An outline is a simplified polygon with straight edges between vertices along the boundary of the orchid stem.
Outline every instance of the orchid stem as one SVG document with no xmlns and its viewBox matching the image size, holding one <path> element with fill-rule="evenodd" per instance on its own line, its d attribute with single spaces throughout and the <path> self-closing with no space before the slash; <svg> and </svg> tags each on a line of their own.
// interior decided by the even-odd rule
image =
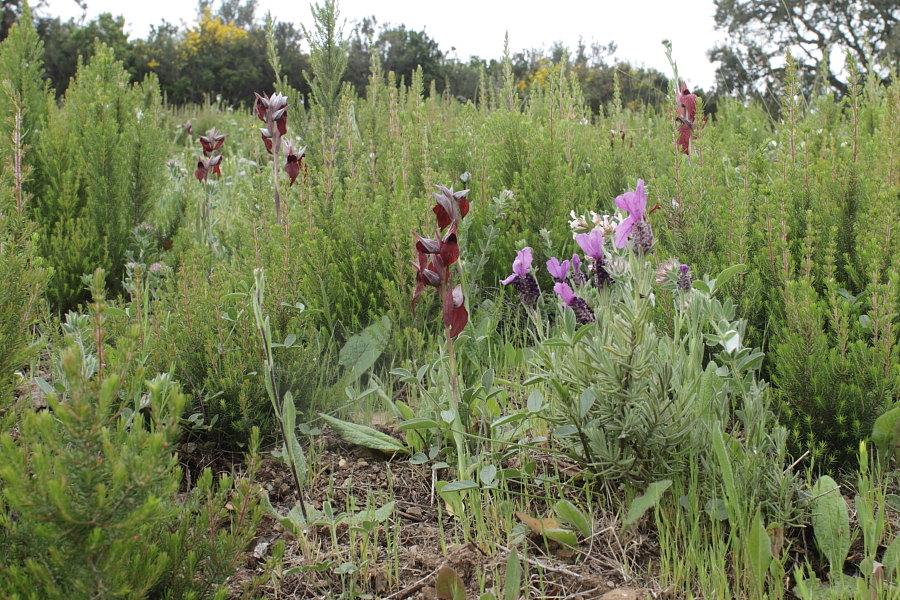
<svg viewBox="0 0 900 600">
<path fill-rule="evenodd" d="M 453 342 L 453 338 L 450 334 L 450 328 L 445 326 L 445 333 L 448 356 L 448 364 L 451 389 L 451 405 L 454 411 L 454 418 L 452 426 L 452 431 L 457 453 L 457 462 L 458 476 L 461 480 L 465 475 L 467 459 L 465 452 L 465 444 L 463 434 L 463 425 L 460 411 L 457 372 L 457 367 Z"/>
</svg>

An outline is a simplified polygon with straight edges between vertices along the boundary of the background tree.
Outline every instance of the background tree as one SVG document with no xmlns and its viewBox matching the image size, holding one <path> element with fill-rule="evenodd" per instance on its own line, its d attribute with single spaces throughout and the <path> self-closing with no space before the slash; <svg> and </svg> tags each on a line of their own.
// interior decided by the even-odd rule
<svg viewBox="0 0 900 600">
<path fill-rule="evenodd" d="M 746 93 L 777 88 L 777 82 L 782 81 L 785 53 L 790 51 L 796 59 L 800 81 L 809 89 L 818 74 L 840 93 L 846 93 L 847 85 L 841 74 L 845 52 L 850 51 L 863 70 L 872 70 L 886 77 L 900 59 L 900 30 L 896 27 L 900 14 L 900 4 L 893 0 L 715 0 L 716 10 L 715 17 L 716 29 L 727 32 L 732 42 L 710 50 L 710 59 L 722 63 L 718 69 L 718 86 L 728 92 Z"/>
<path fill-rule="evenodd" d="M 122 61 L 129 73 L 135 75 L 132 57 L 132 46 L 124 29 L 126 20 L 121 16 L 114 17 L 111 13 L 102 13 L 86 24 L 82 24 L 72 19 L 64 22 L 57 18 L 41 18 L 36 21 L 36 28 L 39 35 L 44 42 L 44 64 L 47 78 L 59 97 L 63 95 L 76 72 L 80 58 L 87 62 L 93 55 L 95 48 L 95 40 L 112 49 L 117 59 Z"/>
</svg>

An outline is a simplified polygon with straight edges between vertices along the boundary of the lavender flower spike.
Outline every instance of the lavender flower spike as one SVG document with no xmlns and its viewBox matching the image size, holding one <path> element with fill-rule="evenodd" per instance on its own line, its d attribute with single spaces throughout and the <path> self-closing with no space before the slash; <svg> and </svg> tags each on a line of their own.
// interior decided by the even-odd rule
<svg viewBox="0 0 900 600">
<path fill-rule="evenodd" d="M 569 260 L 565 260 L 561 263 L 556 257 L 551 257 L 546 264 L 547 270 L 555 282 L 564 282 L 568 274 L 570 268 L 570 264 Z"/>
<path fill-rule="evenodd" d="M 514 284 L 522 302 L 528 306 L 533 306 L 536 302 L 540 294 L 536 280 L 530 271 L 531 265 L 533 261 L 532 250 L 530 247 L 526 247 L 518 251 L 516 258 L 513 263 L 513 273 L 500 282 L 504 285 Z"/>
<path fill-rule="evenodd" d="M 575 240 L 585 254 L 597 261 L 602 260 L 603 254 L 603 246 L 602 231 L 598 229 L 594 229 L 586 234 L 576 234 Z"/>
<path fill-rule="evenodd" d="M 677 283 L 678 288 L 684 291 L 689 291 L 692 287 L 692 279 L 689 266 L 685 264 L 680 264 L 680 274 L 678 278 Z"/>
<path fill-rule="evenodd" d="M 573 253 L 571 261 L 572 267 L 572 282 L 577 288 L 584 284 L 585 280 L 585 276 L 581 269 L 581 261 L 579 256 L 577 253 Z"/>
<path fill-rule="evenodd" d="M 563 301 L 564 305 L 571 307 L 575 315 L 577 323 L 581 325 L 593 322 L 595 321 L 595 317 L 591 308 L 585 300 L 576 296 L 570 286 L 565 283 L 555 283 L 554 290 L 560 297 Z"/>
<path fill-rule="evenodd" d="M 633 234 L 634 247 L 643 250 L 649 250 L 653 243 L 653 235 L 649 225 L 644 219 L 647 202 L 643 179 L 638 179 L 635 191 L 622 194 L 616 198 L 615 203 L 619 209 L 627 211 L 630 215 L 616 228 L 615 239 L 615 246 L 623 249 L 627 243 L 629 234 Z"/>
</svg>

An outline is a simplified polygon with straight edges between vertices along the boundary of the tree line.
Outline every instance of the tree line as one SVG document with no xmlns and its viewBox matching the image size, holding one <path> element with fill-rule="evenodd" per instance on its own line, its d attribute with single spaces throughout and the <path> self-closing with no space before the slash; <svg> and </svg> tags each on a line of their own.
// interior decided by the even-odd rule
<svg viewBox="0 0 900 600">
<path fill-rule="evenodd" d="M 792 52 L 803 92 L 830 90 L 845 95 L 847 68 L 855 65 L 887 81 L 900 64 L 900 6 L 889 0 L 715 0 L 715 27 L 728 34 L 729 41 L 709 50 L 709 59 L 718 63 L 714 89 L 693 91 L 705 98 L 707 112 L 714 111 L 716 97 L 723 94 L 753 97 L 774 104 L 784 78 L 785 53 Z M 90 59 L 96 39 L 111 47 L 136 82 L 154 72 L 169 103 L 181 104 L 218 98 L 231 105 L 246 103 L 255 91 L 272 89 L 273 76 L 267 62 L 266 21 L 259 14 L 257 0 L 198 0 L 196 23 L 180 27 L 162 20 L 145 38 L 129 39 L 123 17 L 105 13 L 87 22 L 37 14 L 35 26 L 45 46 L 46 78 L 59 95 L 63 94 L 80 61 Z M 427 33 L 388 23 L 379 23 L 374 15 L 357 22 L 341 37 L 348 64 L 343 78 L 363 96 L 373 60 L 379 60 L 382 72 L 395 72 L 396 80 L 409 82 L 415 69 L 421 67 L 426 89 L 449 93 L 462 100 L 477 100 L 479 82 L 502 81 L 504 60 L 472 57 L 465 61 L 449 55 Z M 655 69 L 638 67 L 615 57 L 616 44 L 580 44 L 570 49 L 558 42 L 545 49 L 524 50 L 510 54 L 511 67 L 521 93 L 526 96 L 531 86 L 544 84 L 551 66 L 564 60 L 579 79 L 586 102 L 595 113 L 617 101 L 623 105 L 656 104 L 667 98 L 668 76 Z M 286 80 L 306 95 L 309 91 L 310 56 L 302 50 L 307 33 L 290 23 L 274 22 L 272 34 Z M 0 40 L 17 18 L 25 0 L 4 0 L 0 17 Z"/>
</svg>

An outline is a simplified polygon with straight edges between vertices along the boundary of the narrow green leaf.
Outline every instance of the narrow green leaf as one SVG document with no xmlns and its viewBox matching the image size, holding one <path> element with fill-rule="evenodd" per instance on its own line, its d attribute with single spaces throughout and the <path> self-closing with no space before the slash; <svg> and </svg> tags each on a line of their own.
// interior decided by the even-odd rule
<svg viewBox="0 0 900 600">
<path fill-rule="evenodd" d="M 762 596 L 766 577 L 772 559 L 771 544 L 768 534 L 762 520 L 761 516 L 758 512 L 748 532 L 747 550 L 751 567 L 756 584 L 756 588 Z"/>
<path fill-rule="evenodd" d="M 442 493 L 449 493 L 472 489 L 478 489 L 478 485 L 475 481 L 467 480 L 456 480 L 448 483 L 441 487 L 440 492 Z"/>
<path fill-rule="evenodd" d="M 623 520 L 623 526 L 628 527 L 635 523 L 644 515 L 647 510 L 656 506 L 665 492 L 672 484 L 671 480 L 666 479 L 654 482 L 650 484 L 644 494 L 638 497 L 633 500 L 629 509 L 627 517 Z"/>
<path fill-rule="evenodd" d="M 591 535 L 592 529 L 591 519 L 575 505 L 568 500 L 563 499 L 558 502 L 555 507 L 556 514 L 563 520 L 575 527 L 581 535 L 586 537 Z"/>
<path fill-rule="evenodd" d="M 521 563 L 516 548 L 512 547 L 506 563 L 506 570 L 504 578 L 504 600 L 518 600 L 520 596 L 522 580 L 522 572 Z"/>
<path fill-rule="evenodd" d="M 495 374 L 494 369 L 490 368 L 483 373 L 482 378 L 482 385 L 485 394 L 490 394 L 493 387 L 494 378 Z"/>
<path fill-rule="evenodd" d="M 583 419 L 588 415 L 596 400 L 596 396 L 591 388 L 586 388 L 580 395 L 578 406 L 578 417 Z"/>
<path fill-rule="evenodd" d="M 900 563 L 900 536 L 896 536 L 884 553 L 881 561 L 884 566 L 885 572 L 885 581 L 891 581 Z"/>
<path fill-rule="evenodd" d="M 719 289 L 725 285 L 735 276 L 746 270 L 747 266 L 743 264 L 736 264 L 724 269 L 715 280 L 717 289 Z"/>
<path fill-rule="evenodd" d="M 420 417 L 421 418 L 414 418 L 405 420 L 398 425 L 398 430 L 401 431 L 428 429 L 436 428 L 440 425 L 434 420 Z"/>
<path fill-rule="evenodd" d="M 367 426 L 344 421 L 320 412 L 321 417 L 330 425 L 348 442 L 368 448 L 390 453 L 397 453 L 408 454 L 409 450 L 401 442 L 390 436 Z"/>
</svg>

